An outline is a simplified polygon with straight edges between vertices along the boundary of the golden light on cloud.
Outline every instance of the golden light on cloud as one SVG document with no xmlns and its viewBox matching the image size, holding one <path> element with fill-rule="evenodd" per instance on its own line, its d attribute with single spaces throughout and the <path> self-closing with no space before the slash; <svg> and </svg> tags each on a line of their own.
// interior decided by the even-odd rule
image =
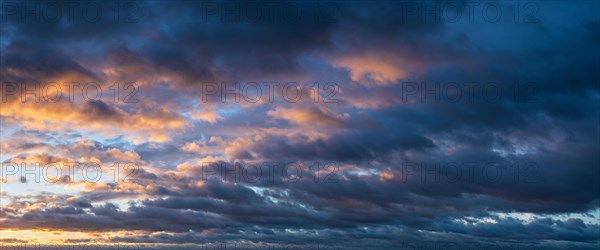
<svg viewBox="0 0 600 250">
<path fill-rule="evenodd" d="M 392 84 L 399 80 L 408 76 L 404 69 L 401 69 L 399 64 L 381 57 L 369 56 L 362 57 L 356 56 L 350 56 L 346 57 L 342 57 L 334 60 L 333 65 L 339 68 L 345 68 L 349 70 L 350 77 L 353 81 L 367 84 L 371 83 L 380 84 Z"/>
<path fill-rule="evenodd" d="M 119 242 L 113 242 L 112 239 L 120 237 L 136 235 L 144 235 L 148 232 L 138 231 L 123 231 L 119 230 L 110 232 L 101 232 L 89 231 L 85 232 L 73 231 L 67 231 L 54 229 L 24 230 L 12 230 L 2 230 L 0 236 L 0 243 L 2 247 L 11 246 L 29 246 L 33 247 L 38 246 L 74 246 L 78 245 L 85 246 L 93 245 L 106 246 L 117 246 L 136 245 L 135 243 Z"/>
<path fill-rule="evenodd" d="M 11 244 L 8 239 L 16 239 L 20 240 L 13 243 L 18 244 L 22 244 L 20 243 L 31 244 L 58 245 L 68 243 L 70 243 L 64 240 L 68 239 L 72 241 L 83 240 L 87 241 L 95 238 L 93 233 L 76 232 L 62 231 L 54 229 L 50 230 L 2 230 L 0 234 L 0 241 L 7 245 Z"/>
</svg>

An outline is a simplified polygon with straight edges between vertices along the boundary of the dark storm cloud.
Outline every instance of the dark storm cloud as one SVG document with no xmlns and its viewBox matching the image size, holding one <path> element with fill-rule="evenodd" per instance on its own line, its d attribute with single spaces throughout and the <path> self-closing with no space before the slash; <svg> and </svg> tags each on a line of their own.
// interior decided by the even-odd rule
<svg viewBox="0 0 600 250">
<path fill-rule="evenodd" d="M 420 217 L 400 216 L 394 221 L 373 218 L 373 213 L 362 212 L 363 217 L 369 214 L 370 218 L 362 218 L 348 214 L 341 214 L 320 210 L 309 211 L 304 208 L 273 203 L 228 205 L 217 200 L 201 198 L 171 198 L 169 199 L 143 202 L 144 206 L 135 205 L 124 211 L 109 203 L 92 207 L 88 213 L 84 213 L 81 209 L 68 206 L 27 212 L 20 221 L 20 228 L 53 228 L 67 230 L 103 231 L 110 230 L 145 230 L 168 231 L 162 238 L 155 234 L 143 236 L 117 237 L 112 240 L 116 242 L 162 243 L 203 243 L 234 242 L 239 239 L 238 233 L 252 233 L 247 239 L 265 242 L 273 241 L 291 244 L 295 243 L 306 245 L 310 239 L 320 243 L 320 237 L 335 238 L 355 241 L 359 244 L 373 244 L 373 241 L 399 247 L 404 244 L 444 242 L 448 244 L 464 244 L 468 243 L 509 245 L 516 243 L 509 240 L 505 241 L 508 233 L 521 240 L 521 244 L 545 245 L 550 244 L 548 249 L 560 249 L 552 241 L 558 240 L 571 243 L 561 243 L 574 248 L 590 246 L 594 244 L 598 225 L 585 224 L 579 219 L 561 219 L 541 218 L 525 223 L 520 219 L 481 215 L 495 222 L 479 222 L 477 217 L 468 218 L 463 221 L 453 219 L 444 215 Z M 321 235 L 284 233 L 284 229 L 311 229 Z M 411 232 L 415 229 L 424 229 L 430 232 L 443 231 L 452 233 L 443 235 L 426 233 L 416 235 Z M 497 238 L 494 243 L 482 241 L 480 237 Z M 200 237 L 196 232 L 203 232 L 207 230 L 214 233 Z M 15 218 L 9 215 L 5 220 L 10 226 Z M 381 213 L 401 215 L 398 210 Z M 336 242 L 337 246 L 348 247 L 346 243 Z"/>
<path fill-rule="evenodd" d="M 185 1 L 174 4 L 160 1 L 154 2 L 131 1 L 139 9 L 133 22 L 112 18 L 111 13 L 103 13 L 102 19 L 91 21 L 82 18 L 70 20 L 68 15 L 62 15 L 61 21 L 49 22 L 30 20 L 22 21 L 11 7 L 4 7 L 3 12 L 8 45 L 20 40 L 34 41 L 37 48 L 49 43 L 65 48 L 70 45 L 92 50 L 80 52 L 93 58 L 102 58 L 102 50 L 114 51 L 110 55 L 117 62 L 116 66 L 126 66 L 118 63 L 146 64 L 153 69 L 163 69 L 187 78 L 179 84 L 193 84 L 201 81 L 222 80 L 225 75 L 230 79 L 239 80 L 270 76 L 299 75 L 306 71 L 298 60 L 308 53 L 337 51 L 337 47 L 347 47 L 348 36 L 347 28 L 357 29 L 368 40 L 388 41 L 388 37 L 403 37 L 408 34 L 419 42 L 418 34 L 439 31 L 443 23 L 423 23 L 419 16 L 407 15 L 402 20 L 396 17 L 403 3 L 388 2 L 381 6 L 374 6 L 360 1 L 348 3 L 265 2 L 257 5 L 280 17 L 266 18 L 255 21 L 240 17 L 247 10 L 254 8 L 254 3 L 239 1 L 220 3 L 202 1 L 194 2 Z M 105 12 L 114 9 L 116 3 L 93 3 Z M 76 15 L 86 13 L 85 2 L 72 2 L 82 7 L 74 9 Z M 225 11 L 230 6 L 239 10 L 238 16 Z M 132 55 L 142 56 L 143 61 L 132 61 Z M 287 13 L 291 9 L 297 10 L 297 18 L 290 18 L 293 13 Z M 44 9 L 44 2 L 30 4 Z M 342 44 L 336 44 L 336 39 L 341 39 Z M 343 50 L 363 47 L 358 45 Z M 218 9 L 213 13 L 213 4 Z M 58 5 L 69 6 L 66 2 Z M 222 74 L 217 77 L 215 70 Z M 16 4 L 8 0 L 8 5 Z M 378 19 L 371 19 L 374 14 Z"/>
<path fill-rule="evenodd" d="M 254 144 L 250 150 L 259 154 L 262 158 L 271 159 L 314 159 L 344 161 L 360 160 L 371 159 L 383 156 L 394 150 L 422 150 L 434 147 L 434 144 L 428 139 L 420 135 L 405 133 L 394 134 L 394 132 L 387 131 L 383 133 L 359 131 L 361 132 L 351 132 L 325 140 L 318 140 L 314 142 L 302 143 L 289 142 L 287 137 L 270 137 Z"/>
<path fill-rule="evenodd" d="M 81 78 L 80 81 L 89 80 L 98 80 L 94 73 L 84 67 L 60 49 L 51 45 L 37 45 L 30 42 L 22 41 L 14 41 L 2 50 L 2 79 L 4 83 L 25 83 L 29 84 L 33 83 L 46 84 L 57 77 L 72 74 L 72 77 Z"/>
</svg>

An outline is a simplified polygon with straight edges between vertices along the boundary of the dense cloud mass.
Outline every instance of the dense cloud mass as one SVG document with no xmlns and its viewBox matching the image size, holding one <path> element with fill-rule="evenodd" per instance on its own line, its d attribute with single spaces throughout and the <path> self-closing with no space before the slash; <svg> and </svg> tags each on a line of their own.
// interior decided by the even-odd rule
<svg viewBox="0 0 600 250">
<path fill-rule="evenodd" d="M 27 244 L 125 246 L 155 249 L 358 249 L 597 249 L 600 245 L 600 3 L 593 1 L 166 1 L 0 1 L 1 154 L 0 241 L 3 245 Z"/>
</svg>

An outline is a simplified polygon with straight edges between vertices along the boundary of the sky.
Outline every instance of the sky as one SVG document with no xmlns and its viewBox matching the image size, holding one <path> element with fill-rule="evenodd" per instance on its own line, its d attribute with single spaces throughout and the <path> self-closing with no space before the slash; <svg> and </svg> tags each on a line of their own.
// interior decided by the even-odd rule
<svg viewBox="0 0 600 250">
<path fill-rule="evenodd" d="M 600 245 L 600 3 L 596 1 L 200 1 L 185 0 L 113 1 L 26 1 L 0 0 L 0 163 L 0 248 L 53 246 L 45 249 L 379 249 L 597 249 Z"/>
</svg>

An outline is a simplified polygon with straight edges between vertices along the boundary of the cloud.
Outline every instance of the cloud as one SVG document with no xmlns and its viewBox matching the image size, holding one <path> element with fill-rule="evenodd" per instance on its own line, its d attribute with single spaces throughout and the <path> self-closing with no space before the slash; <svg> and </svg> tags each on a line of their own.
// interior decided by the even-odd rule
<svg viewBox="0 0 600 250">
<path fill-rule="evenodd" d="M 278 107 L 273 110 L 267 112 L 267 115 L 271 116 L 271 117 L 283 119 L 295 124 L 302 125 L 309 125 L 334 126 L 336 127 L 343 126 L 344 119 L 349 117 L 349 114 L 344 114 L 338 115 L 325 108 L 315 107 L 314 106 L 309 108 L 292 108 L 286 109 Z"/>
<path fill-rule="evenodd" d="M 222 117 L 213 111 L 205 110 L 201 111 L 200 111 L 192 113 L 191 117 L 194 119 L 205 121 L 210 122 L 208 123 L 214 124 L 218 121 L 216 120 L 223 120 L 223 117 Z"/>
<path fill-rule="evenodd" d="M 377 84 L 386 84 L 395 83 L 399 80 L 408 77 L 407 73 L 403 69 L 399 68 L 402 63 L 395 63 L 387 62 L 380 57 L 374 57 L 370 58 L 342 58 L 334 60 L 334 65 L 337 67 L 345 68 L 349 70 L 349 74 L 351 79 L 356 82 L 374 82 Z"/>
<path fill-rule="evenodd" d="M 122 23 L 105 14 L 96 22 L 22 22 L 11 17 L 3 7 L 0 44 L 2 89 L 0 145 L 3 163 L 99 163 L 104 170 L 115 162 L 132 162 L 140 167 L 132 180 L 87 182 L 62 172 L 57 182 L 37 186 L 31 177 L 3 176 L 1 217 L 3 232 L 59 231 L 63 233 L 84 232 L 90 239 L 64 236 L 61 242 L 154 243 L 163 248 L 198 248 L 204 244 L 240 243 L 255 247 L 268 242 L 303 247 L 324 244 L 351 248 L 420 246 L 424 249 L 447 248 L 438 241 L 457 244 L 474 243 L 480 248 L 595 249 L 598 244 L 598 170 L 599 60 L 597 3 L 537 3 L 536 22 L 510 19 L 513 3 L 480 2 L 470 20 L 463 2 L 457 3 L 463 15 L 461 22 L 448 22 L 449 1 L 415 2 L 342 2 L 255 3 L 278 16 L 296 8 L 303 15 L 296 19 L 231 20 L 231 13 L 222 8 L 245 10 L 256 7 L 251 2 L 187 2 L 139 1 L 138 22 Z M 305 94 L 297 103 L 284 100 L 278 95 L 283 88 L 276 87 L 277 102 L 223 102 L 217 93 L 205 103 L 205 82 L 229 87 L 243 82 L 298 82 Z M 73 102 L 66 95 L 58 102 L 24 100 L 11 88 L 13 82 L 31 89 L 38 82 L 41 89 L 67 81 L 96 82 L 105 92 L 96 102 L 85 101 L 78 91 Z M 480 10 L 496 3 L 510 20 L 489 23 Z M 314 85 L 336 82 L 335 103 L 326 103 L 328 89 L 320 89 L 321 101 L 315 102 Z M 238 166 L 262 165 L 256 181 L 241 177 Z M 234 179 L 215 174 L 205 180 L 206 166 L 233 169 Z M 136 102 L 125 102 L 122 96 L 135 93 Z M 289 180 L 296 169 L 303 171 L 299 180 Z M 478 83 L 473 92 L 468 92 L 465 84 Z M 1 241 L 23 243 L 11 235 Z M 419 13 L 439 5 L 445 10 Z M 496 99 L 488 96 L 493 89 L 501 91 Z M 115 81 L 124 89 L 115 97 Z M 100 8 L 109 8 L 111 3 L 97 3 Z M 447 92 L 458 85 L 460 94 Z M 132 81 L 137 88 L 123 88 Z M 417 84 L 415 89 L 407 89 L 407 84 Z M 516 3 L 523 10 L 528 3 Z"/>
</svg>

